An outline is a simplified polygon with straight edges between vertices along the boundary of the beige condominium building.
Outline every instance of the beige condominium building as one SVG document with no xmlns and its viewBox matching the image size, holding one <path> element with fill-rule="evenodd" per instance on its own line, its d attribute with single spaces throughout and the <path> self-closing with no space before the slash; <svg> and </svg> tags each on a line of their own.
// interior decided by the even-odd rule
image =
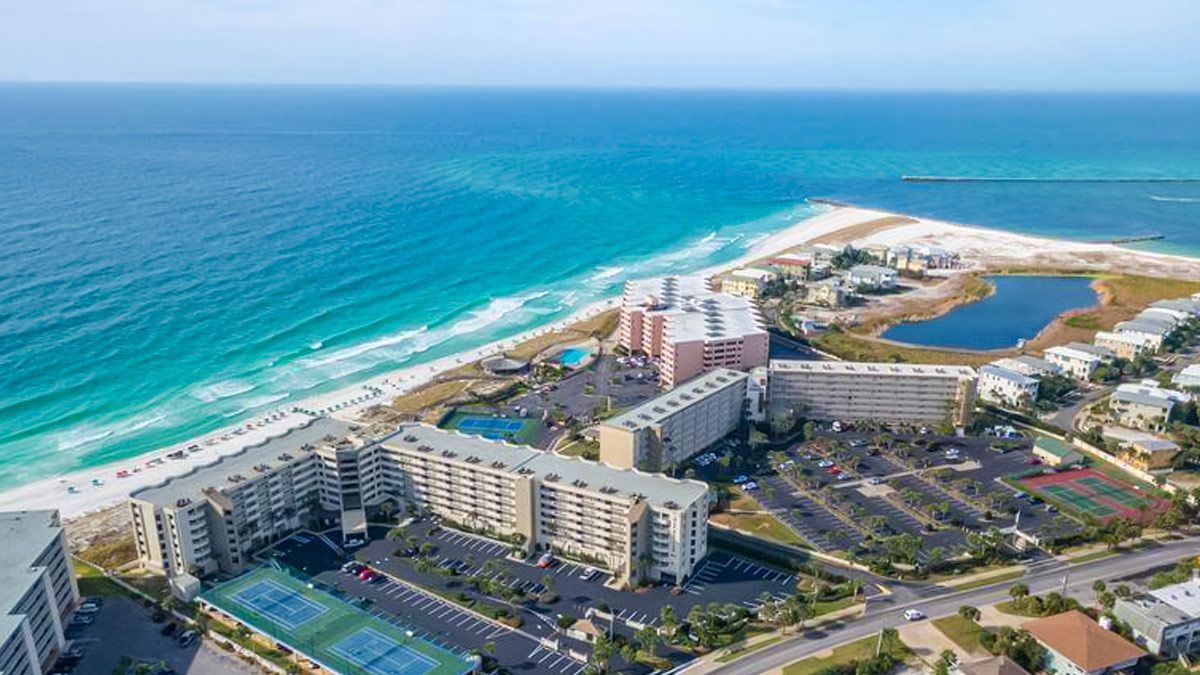
<svg viewBox="0 0 1200 675">
<path fill-rule="evenodd" d="M 618 339 L 620 345 L 631 352 L 642 352 L 661 359 L 660 368 L 662 383 L 669 388 L 714 368 L 723 367 L 740 370 L 767 365 L 769 338 L 756 305 L 748 298 L 712 291 L 706 278 L 695 276 L 671 276 L 627 282 L 621 306 Z"/>
<path fill-rule="evenodd" d="M 530 552 L 545 550 L 599 564 L 626 578 L 685 579 L 706 551 L 707 485 L 612 467 L 420 425 L 407 426 L 375 443 L 356 426 L 323 417 L 303 427 L 154 487 L 138 490 L 130 498 L 139 558 L 144 566 L 174 575 L 242 571 L 255 551 L 315 522 L 341 523 L 346 539 L 357 537 L 367 509 L 391 500 L 427 510 L 463 528 L 510 540 Z"/>
<path fill-rule="evenodd" d="M 5 543 L 0 555 L 0 673 L 7 675 L 39 675 L 49 671 L 66 645 L 64 627 L 80 596 L 68 559 L 65 536 L 56 510 L 0 512 L 0 535 Z"/>
<path fill-rule="evenodd" d="M 359 523 L 364 507 L 387 499 L 377 483 L 374 449 L 359 427 L 329 418 L 316 418 L 307 425 L 153 486 L 139 489 L 129 496 L 139 558 L 144 566 L 162 572 L 202 575 L 220 571 L 239 571 L 251 562 L 249 557 L 259 549 L 323 518 Z"/>
<path fill-rule="evenodd" d="M 390 487 L 397 497 L 465 528 L 514 542 L 529 552 L 547 551 L 607 568 L 623 580 L 652 579 L 680 581 L 688 577 L 707 551 L 708 486 L 702 483 L 617 467 L 421 425 L 408 425 L 379 444 L 388 460 Z"/>
<path fill-rule="evenodd" d="M 637 468 L 647 471 L 659 471 L 673 467 L 736 430 L 742 419 L 746 401 L 748 375 L 721 367 L 699 376 L 627 412 L 606 421 L 599 426 L 600 460 L 610 465 L 625 468 Z"/>
<path fill-rule="evenodd" d="M 768 386 L 768 405 L 773 413 L 790 410 L 809 419 L 846 421 L 867 420 L 896 423 L 931 423 L 949 421 L 957 426 L 965 424 L 974 405 L 976 372 L 968 366 L 788 360 L 772 360 L 769 367 Z"/>
</svg>

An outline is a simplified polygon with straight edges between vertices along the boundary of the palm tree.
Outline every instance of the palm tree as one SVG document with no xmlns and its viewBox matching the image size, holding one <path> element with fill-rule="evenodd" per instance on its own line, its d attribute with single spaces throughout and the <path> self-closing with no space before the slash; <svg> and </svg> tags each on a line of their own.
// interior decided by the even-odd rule
<svg viewBox="0 0 1200 675">
<path fill-rule="evenodd" d="M 1022 583 L 1018 583 L 1009 588 L 1009 596 L 1015 601 L 1019 601 L 1028 596 L 1029 594 L 1029 588 L 1027 584 Z"/>
</svg>

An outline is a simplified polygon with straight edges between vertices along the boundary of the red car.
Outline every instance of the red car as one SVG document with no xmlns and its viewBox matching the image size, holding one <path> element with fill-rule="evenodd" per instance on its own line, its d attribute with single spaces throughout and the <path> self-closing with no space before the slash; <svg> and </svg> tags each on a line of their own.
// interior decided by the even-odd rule
<svg viewBox="0 0 1200 675">
<path fill-rule="evenodd" d="M 361 580 L 365 582 L 371 582 L 375 577 L 373 571 L 367 568 L 363 568 L 358 575 Z"/>
<path fill-rule="evenodd" d="M 827 473 L 831 475 L 836 475 L 842 472 L 838 466 L 834 466 L 827 469 Z"/>
</svg>

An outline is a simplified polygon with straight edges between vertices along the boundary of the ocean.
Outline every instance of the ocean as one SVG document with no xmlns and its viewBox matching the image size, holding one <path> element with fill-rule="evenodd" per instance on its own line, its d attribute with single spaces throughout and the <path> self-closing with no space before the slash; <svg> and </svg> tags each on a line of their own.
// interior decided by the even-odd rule
<svg viewBox="0 0 1200 675">
<path fill-rule="evenodd" d="M 142 453 L 401 366 L 427 361 L 561 318 L 600 298 L 613 297 L 627 277 L 686 272 L 734 259 L 765 235 L 820 211 L 805 200 L 814 197 L 1038 234 L 1088 239 L 1163 234 L 1155 249 L 1200 253 L 1200 183 L 904 183 L 898 176 L 916 174 L 1053 178 L 1200 177 L 1200 95 L 1107 95 L 478 90 L 341 87 L 262 87 L 5 84 L 0 96 L 0 488 Z"/>
</svg>

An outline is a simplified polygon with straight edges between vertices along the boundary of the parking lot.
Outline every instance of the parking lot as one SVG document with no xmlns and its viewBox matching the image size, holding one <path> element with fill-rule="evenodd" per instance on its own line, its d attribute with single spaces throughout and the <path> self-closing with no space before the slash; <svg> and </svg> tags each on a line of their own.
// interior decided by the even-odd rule
<svg viewBox="0 0 1200 675">
<path fill-rule="evenodd" d="M 658 585 L 633 591 L 617 590 L 604 585 L 610 579 L 607 573 L 586 574 L 588 566 L 559 559 L 547 570 L 530 563 L 502 557 L 508 546 L 442 527 L 430 533 L 427 522 L 408 526 L 407 532 L 434 547 L 426 558 L 442 568 L 457 570 L 454 576 L 418 571 L 410 559 L 394 557 L 396 542 L 376 539 L 362 551 L 363 555 L 389 573 L 421 585 L 449 593 L 471 590 L 466 578 L 476 575 L 502 579 L 507 585 L 526 593 L 522 606 L 523 631 L 545 638 L 554 636 L 553 622 L 558 616 L 585 617 L 591 609 L 615 616 L 615 629 L 631 636 L 639 627 L 659 625 L 661 608 L 669 604 L 681 620 L 695 605 L 731 604 L 755 609 L 764 593 L 777 599 L 795 592 L 798 578 L 790 572 L 774 569 L 739 556 L 720 551 L 713 552 L 698 566 L 694 575 L 681 589 L 670 585 Z M 667 658 L 686 659 L 682 654 L 667 654 Z M 554 597 L 547 602 L 547 582 Z"/>
<path fill-rule="evenodd" d="M 564 644 L 557 650 L 523 627 L 517 630 L 485 618 L 433 593 L 388 576 L 367 581 L 340 569 L 346 558 L 331 553 L 330 549 L 316 538 L 303 537 L 306 541 L 291 538 L 274 547 L 272 557 L 296 569 L 305 571 L 321 584 L 359 602 L 363 608 L 380 618 L 407 629 L 422 638 L 460 652 L 479 648 L 488 643 L 494 646 L 492 653 L 500 667 L 515 672 L 551 675 L 575 675 L 587 665 L 568 656 Z M 389 575 L 400 568 L 390 556 L 397 543 L 380 539 L 372 543 L 377 549 L 359 549 L 372 559 L 375 553 L 381 554 L 378 564 L 371 559 L 371 566 Z M 481 556 L 489 555 L 480 549 Z M 546 637 L 554 637 L 547 630 Z"/>
<path fill-rule="evenodd" d="M 75 668 L 59 667 L 52 672 L 71 673 L 78 675 L 112 675 L 125 656 L 140 664 L 153 664 L 145 672 L 153 672 L 157 669 L 169 669 L 181 675 L 220 675 L 230 673 L 251 675 L 260 671 L 231 654 L 220 649 L 211 642 L 197 640 L 181 648 L 173 637 L 160 634 L 166 624 L 152 621 L 151 612 L 140 604 L 122 596 L 108 597 L 90 625 L 67 627 L 67 639 L 83 653 Z"/>
<path fill-rule="evenodd" d="M 1038 533 L 1065 532 L 1078 526 L 1002 483 L 1002 478 L 1040 470 L 1039 463 L 1030 455 L 1030 440 L 998 443 L 996 438 L 889 435 L 891 447 L 875 448 L 877 437 L 867 433 L 825 433 L 815 442 L 801 443 L 785 452 L 782 463 L 777 454 L 772 472 L 752 476 L 753 494 L 778 517 L 815 546 L 830 550 L 847 550 L 867 543 L 868 536 L 907 533 L 922 537 L 922 559 L 934 548 L 951 555 L 967 546 L 967 532 L 1011 526 L 1019 508 L 1022 531 Z M 813 497 L 819 489 L 828 507 Z M 874 530 L 862 525 L 878 522 L 884 525 Z M 840 518 L 830 509 L 837 509 L 844 518 Z"/>
</svg>

